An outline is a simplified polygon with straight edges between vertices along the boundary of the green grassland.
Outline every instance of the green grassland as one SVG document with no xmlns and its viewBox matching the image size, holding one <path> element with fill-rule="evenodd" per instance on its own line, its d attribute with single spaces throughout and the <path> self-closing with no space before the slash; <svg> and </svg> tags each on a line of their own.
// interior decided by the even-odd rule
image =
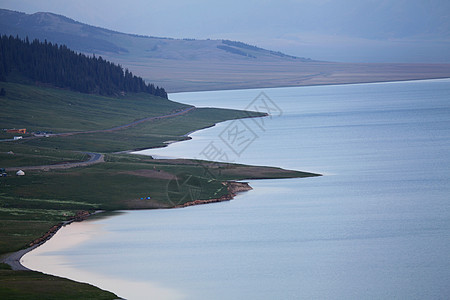
<svg viewBox="0 0 450 300">
<path fill-rule="evenodd" d="M 166 115 L 192 106 L 175 102 L 143 93 L 116 98 L 85 94 L 62 90 L 10 83 L 1 83 L 0 87 L 4 87 L 6 91 L 6 97 L 0 97 L 0 128 L 26 128 L 28 132 L 39 131 L 50 131 L 54 133 L 61 133 L 83 131 L 103 130 L 130 123 L 145 118 Z M 154 120 L 129 128 L 112 132 L 104 132 L 80 134 L 64 137 L 57 137 L 22 140 L 4 143 L 0 147 L 0 159 L 10 160 L 6 153 L 13 150 L 16 145 L 32 146 L 31 151 L 35 151 L 35 147 L 57 150 L 66 150 L 111 152 L 164 146 L 166 141 L 179 141 L 188 139 L 184 134 L 227 120 L 262 116 L 262 113 L 227 109 L 199 108 L 177 117 Z M 24 154 L 24 151 L 16 153 Z M 70 155 L 67 151 L 64 155 Z"/>
<path fill-rule="evenodd" d="M 85 161 L 89 155 L 83 153 L 60 149 L 37 147 L 31 147 L 25 143 L 15 142 L 0 142 L 0 167 L 5 168 L 10 167 L 55 164 L 65 162 Z"/>
<path fill-rule="evenodd" d="M 31 146 L 60 149 L 83 151 L 108 152 L 116 152 L 134 149 L 140 149 L 165 146 L 167 141 L 180 141 L 190 139 L 184 134 L 200 129 L 212 126 L 216 123 L 228 120 L 252 116 L 258 116 L 258 113 L 248 113 L 243 111 L 209 108 L 198 108 L 184 115 L 177 116 L 176 118 L 169 118 L 146 122 L 125 130 L 110 132 L 80 134 L 64 137 L 57 137 L 17 141 L 18 144 L 25 143 Z"/>
<path fill-rule="evenodd" d="M 307 177 L 316 175 L 310 173 L 286 170 L 270 167 L 251 166 L 180 159 L 174 160 L 158 160 L 139 155 L 115 155 L 111 154 L 106 156 L 106 162 L 86 167 L 48 171 L 28 171 L 26 176 L 9 176 L 0 179 L 0 214 L 3 223 L 0 232 L 0 254 L 21 249 L 29 243 L 32 237 L 23 233 L 23 222 L 46 222 L 39 232 L 44 233 L 51 222 L 57 223 L 66 219 L 78 210 L 104 210 L 168 208 L 194 200 L 205 200 L 219 198 L 230 193 L 222 182 L 233 180 L 275 178 Z M 195 188 L 199 188 L 196 199 L 182 198 L 185 191 L 173 189 L 171 183 L 187 174 L 195 179 Z M 29 225 L 36 229 L 40 226 Z M 11 244 L 11 239 L 18 241 Z"/>
<path fill-rule="evenodd" d="M 121 97 L 108 97 L 81 93 L 47 87 L 38 87 L 31 85 L 1 82 L 0 87 L 5 89 L 6 95 L 0 98 L 1 115 L 0 128 L 25 128 L 29 131 L 43 131 L 64 132 L 105 129 L 128 123 L 138 119 L 167 114 L 173 111 L 189 107 L 190 106 L 143 93 L 134 94 Z"/>
<path fill-rule="evenodd" d="M 81 300 L 90 299 L 118 299 L 118 297 L 112 293 L 105 291 L 91 285 L 82 283 L 75 282 L 70 280 L 54 276 L 43 274 L 39 272 L 19 271 L 11 271 L 8 265 L 0 264 L 0 299 L 17 300 L 40 299 L 54 300 L 67 299 L 77 299 Z"/>
<path fill-rule="evenodd" d="M 0 142 L 0 167 L 34 166 L 83 161 L 89 157 L 83 151 L 105 153 L 105 162 L 89 166 L 64 169 L 40 169 L 27 171 L 25 176 L 14 176 L 0 177 L 0 255 L 26 248 L 34 240 L 42 236 L 53 226 L 73 216 L 79 211 L 169 208 L 184 204 L 193 200 L 210 200 L 228 196 L 230 191 L 224 182 L 249 179 L 309 177 L 317 174 L 284 170 L 279 168 L 251 166 L 191 160 L 159 160 L 146 156 L 115 153 L 121 151 L 164 146 L 166 141 L 179 141 L 187 139 L 188 133 L 226 120 L 262 116 L 261 113 L 225 109 L 199 108 L 174 117 L 156 119 L 117 131 L 88 133 L 65 136 L 44 137 Z M 136 94 L 115 98 L 84 94 L 63 90 L 12 83 L 0 83 L 6 91 L 6 96 L 0 97 L 0 128 L 25 128 L 29 131 L 50 131 L 60 133 L 109 129 L 145 118 L 165 115 L 185 109 L 191 106 L 144 94 Z M 91 286 L 35 272 L 21 272 L 4 269 L 0 270 L 0 298 L 5 299 L 23 299 L 34 298 L 57 299 L 112 299 L 114 295 Z M 1 132 L 0 139 L 11 138 L 11 134 Z M 185 196 L 195 188 L 195 199 Z M 178 188 L 180 183 L 190 183 L 183 188 Z"/>
</svg>

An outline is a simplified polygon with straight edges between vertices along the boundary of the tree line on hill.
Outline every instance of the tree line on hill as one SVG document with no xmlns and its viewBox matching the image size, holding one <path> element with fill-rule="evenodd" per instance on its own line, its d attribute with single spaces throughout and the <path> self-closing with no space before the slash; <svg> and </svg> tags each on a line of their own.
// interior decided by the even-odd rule
<svg viewBox="0 0 450 300">
<path fill-rule="evenodd" d="M 36 39 L 31 42 L 27 38 L 23 40 L 17 37 L 3 35 L 0 39 L 0 81 L 8 81 L 8 76 L 16 73 L 35 82 L 50 84 L 60 88 L 66 88 L 84 93 L 88 93 L 104 95 L 119 95 L 130 92 L 143 92 L 162 97 L 167 99 L 167 94 L 164 89 L 152 84 L 146 84 L 142 78 L 134 75 L 127 69 L 123 70 L 121 66 L 105 60 L 100 56 L 96 58 L 95 54 L 91 57 L 71 50 L 64 45 L 53 44 L 47 41 L 41 42 Z"/>
</svg>

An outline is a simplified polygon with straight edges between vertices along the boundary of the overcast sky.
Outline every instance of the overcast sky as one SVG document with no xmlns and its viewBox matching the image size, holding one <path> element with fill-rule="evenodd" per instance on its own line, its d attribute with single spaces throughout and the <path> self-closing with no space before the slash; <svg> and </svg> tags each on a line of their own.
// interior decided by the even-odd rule
<svg viewBox="0 0 450 300">
<path fill-rule="evenodd" d="M 237 40 L 289 54 L 323 60 L 354 62 L 450 62 L 450 0 L 270 0 L 229 0 L 225 1 L 201 0 L 129 0 L 125 1 L 113 0 L 0 0 L 0 7 L 30 13 L 46 11 L 64 15 L 80 22 L 128 33 L 165 37 L 206 39 L 204 38 Z"/>
</svg>

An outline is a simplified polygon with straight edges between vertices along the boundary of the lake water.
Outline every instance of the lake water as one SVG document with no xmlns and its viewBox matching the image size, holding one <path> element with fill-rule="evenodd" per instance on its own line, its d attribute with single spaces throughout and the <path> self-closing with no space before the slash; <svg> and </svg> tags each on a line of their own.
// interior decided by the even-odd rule
<svg viewBox="0 0 450 300">
<path fill-rule="evenodd" d="M 129 299 L 442 299 L 450 296 L 450 79 L 406 82 L 190 93 L 173 94 L 170 99 L 200 106 L 211 106 L 243 109 L 247 107 L 270 110 L 272 117 L 259 120 L 230 121 L 192 134 L 193 141 L 171 144 L 168 148 L 144 151 L 153 155 L 204 159 L 211 158 L 257 165 L 270 165 L 325 174 L 317 178 L 249 181 L 254 190 L 241 194 L 232 201 L 181 209 L 125 212 L 117 216 L 78 223 L 65 227 L 50 242 L 23 257 L 24 264 L 33 269 L 91 283 Z"/>
</svg>

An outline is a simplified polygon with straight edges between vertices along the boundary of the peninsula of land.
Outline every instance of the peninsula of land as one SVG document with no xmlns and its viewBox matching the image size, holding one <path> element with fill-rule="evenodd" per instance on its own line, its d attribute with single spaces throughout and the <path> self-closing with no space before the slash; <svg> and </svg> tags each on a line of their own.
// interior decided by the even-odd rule
<svg viewBox="0 0 450 300">
<path fill-rule="evenodd" d="M 176 208 L 230 200 L 239 192 L 251 189 L 243 180 L 250 179 L 309 177 L 317 174 L 270 167 L 249 166 L 208 161 L 177 159 L 168 160 L 133 154 L 123 153 L 131 149 L 141 149 L 166 146 L 165 141 L 181 141 L 189 139 L 187 134 L 226 120 L 254 117 L 264 117 L 266 113 L 212 108 L 197 108 L 145 93 L 132 93 L 118 97 L 84 94 L 63 89 L 8 82 L 2 82 L 0 87 L 7 92 L 0 99 L 2 109 L 0 113 L 2 129 L 0 134 L 0 167 L 4 169 L 7 176 L 0 177 L 0 255 L 3 261 L 12 265 L 14 272 L 7 264 L 0 264 L 0 280 L 4 283 L 0 289 L 0 296 L 35 297 L 43 285 L 48 285 L 49 298 L 88 295 L 84 298 L 116 299 L 117 296 L 88 285 L 77 283 L 64 279 L 24 270 L 20 263 L 21 256 L 47 240 L 62 226 L 100 210 L 105 211 L 132 209 Z M 20 139 L 14 139 L 18 134 L 16 128 L 21 128 Z M 24 171 L 24 176 L 15 176 L 18 170 Z M 75 295 L 76 288 L 81 291 Z"/>
</svg>

